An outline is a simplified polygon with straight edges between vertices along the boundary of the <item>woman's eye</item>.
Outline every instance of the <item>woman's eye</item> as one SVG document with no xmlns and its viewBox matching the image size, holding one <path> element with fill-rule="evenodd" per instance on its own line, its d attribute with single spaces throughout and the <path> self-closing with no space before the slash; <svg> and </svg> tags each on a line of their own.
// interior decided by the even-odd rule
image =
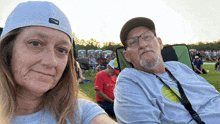
<svg viewBox="0 0 220 124">
<path fill-rule="evenodd" d="M 32 41 L 29 43 L 33 46 L 37 47 L 41 46 L 41 43 L 37 41 Z"/>
<path fill-rule="evenodd" d="M 59 48 L 58 51 L 63 54 L 67 53 L 67 50 L 62 48 Z"/>
<path fill-rule="evenodd" d="M 131 42 L 131 45 L 135 44 L 139 41 L 135 40 Z"/>
</svg>

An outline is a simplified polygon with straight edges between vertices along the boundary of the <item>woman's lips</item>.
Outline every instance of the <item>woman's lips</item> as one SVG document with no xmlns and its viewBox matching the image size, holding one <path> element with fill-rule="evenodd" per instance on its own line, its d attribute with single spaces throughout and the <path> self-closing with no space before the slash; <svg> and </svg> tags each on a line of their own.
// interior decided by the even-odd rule
<svg viewBox="0 0 220 124">
<path fill-rule="evenodd" d="M 48 76 L 52 76 L 53 77 L 55 75 L 50 74 L 37 71 L 35 72 Z"/>
</svg>

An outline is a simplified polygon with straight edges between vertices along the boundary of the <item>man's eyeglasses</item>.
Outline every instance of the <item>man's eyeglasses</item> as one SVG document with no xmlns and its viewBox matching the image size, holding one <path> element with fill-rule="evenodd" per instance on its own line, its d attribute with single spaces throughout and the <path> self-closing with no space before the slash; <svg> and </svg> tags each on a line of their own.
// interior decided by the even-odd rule
<svg viewBox="0 0 220 124">
<path fill-rule="evenodd" d="M 153 32 L 155 31 L 151 30 L 149 31 L 148 31 L 144 33 L 139 36 L 133 37 L 129 39 L 125 42 L 127 45 L 127 47 L 134 47 L 138 45 L 139 45 L 139 40 L 140 36 L 144 41 L 149 41 L 155 37 L 154 33 Z"/>
</svg>

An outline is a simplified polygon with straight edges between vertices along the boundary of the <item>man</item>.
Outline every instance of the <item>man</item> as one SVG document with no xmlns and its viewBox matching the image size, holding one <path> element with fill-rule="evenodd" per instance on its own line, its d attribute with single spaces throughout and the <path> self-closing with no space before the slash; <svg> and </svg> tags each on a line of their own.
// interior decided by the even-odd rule
<svg viewBox="0 0 220 124">
<path fill-rule="evenodd" d="M 114 118 L 115 118 L 114 109 L 113 111 L 114 99 L 114 95 L 113 91 L 115 87 L 116 79 L 116 74 L 119 74 L 119 71 L 115 69 L 114 62 L 114 60 L 111 60 L 107 66 L 108 67 L 104 70 L 97 73 L 95 80 L 95 81 L 96 99 L 98 104 L 105 110 L 108 115 Z"/>
<path fill-rule="evenodd" d="M 208 124 L 220 123 L 220 95 L 218 91 L 203 78 L 198 75 L 186 65 L 175 61 L 169 61 L 164 63 L 161 55 L 161 51 L 163 48 L 163 44 L 161 38 L 157 37 L 154 22 L 148 18 L 138 17 L 139 18 L 134 18 L 125 23 L 121 31 L 120 37 L 121 41 L 125 48 L 123 54 L 126 60 L 132 64 L 135 68 L 125 68 L 119 74 L 114 92 L 115 97 L 114 104 L 114 110 L 119 123 L 123 123 L 160 124 L 190 124 L 203 121 Z"/>
<path fill-rule="evenodd" d="M 97 66 L 96 69 L 97 71 L 101 70 L 105 70 L 107 68 L 107 64 L 111 61 L 111 57 L 109 56 L 107 56 L 102 63 Z"/>
<path fill-rule="evenodd" d="M 199 74 L 207 74 L 207 73 L 203 68 L 203 62 L 204 61 L 200 60 L 199 56 L 195 56 L 195 60 L 193 62 L 194 68 L 196 73 Z"/>
</svg>

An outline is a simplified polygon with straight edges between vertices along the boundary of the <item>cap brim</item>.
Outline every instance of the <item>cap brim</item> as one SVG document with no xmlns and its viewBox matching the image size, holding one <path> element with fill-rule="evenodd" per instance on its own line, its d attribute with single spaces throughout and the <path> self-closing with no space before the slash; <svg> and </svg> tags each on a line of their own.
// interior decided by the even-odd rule
<svg viewBox="0 0 220 124">
<path fill-rule="evenodd" d="M 155 30 L 155 26 L 153 21 L 151 19 L 143 17 L 138 17 L 134 18 L 126 22 L 122 28 L 120 34 L 120 38 L 123 45 L 125 45 L 124 42 L 126 41 L 128 33 L 133 29 L 136 27 L 142 26 L 146 26 L 147 27 L 151 30 Z"/>
<path fill-rule="evenodd" d="M 119 74 L 121 72 L 119 70 L 113 69 L 116 74 Z"/>
</svg>

